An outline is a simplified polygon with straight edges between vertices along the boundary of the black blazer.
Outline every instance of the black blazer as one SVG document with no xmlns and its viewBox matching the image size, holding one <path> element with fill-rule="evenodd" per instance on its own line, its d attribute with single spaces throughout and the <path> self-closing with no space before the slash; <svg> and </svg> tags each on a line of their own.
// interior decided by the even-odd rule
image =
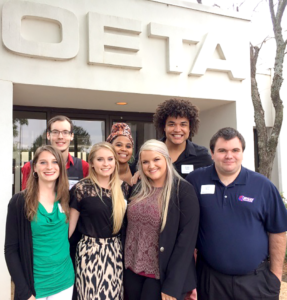
<svg viewBox="0 0 287 300">
<path fill-rule="evenodd" d="M 196 288 L 196 274 L 194 256 L 194 251 L 197 238 L 199 222 L 199 203 L 193 186 L 183 179 L 180 180 L 176 179 L 173 186 L 168 212 L 166 224 L 164 230 L 160 233 L 159 244 L 159 265 L 161 288 L 162 292 L 179 300 L 183 294 Z M 138 190 L 140 182 L 134 190 Z"/>
<path fill-rule="evenodd" d="M 179 300 L 183 293 L 193 290 L 196 286 L 196 274 L 194 256 L 194 251 L 197 238 L 199 222 L 199 203 L 193 186 L 184 180 L 180 180 L 175 182 L 173 187 L 172 194 L 170 201 L 166 225 L 163 231 L 160 235 L 159 244 L 159 259 L 160 279 L 162 286 L 162 292 Z"/>
</svg>

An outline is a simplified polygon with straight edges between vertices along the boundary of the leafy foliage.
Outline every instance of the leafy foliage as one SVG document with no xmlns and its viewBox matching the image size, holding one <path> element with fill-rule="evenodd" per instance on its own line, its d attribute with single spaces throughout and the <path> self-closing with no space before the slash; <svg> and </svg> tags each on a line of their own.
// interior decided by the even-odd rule
<svg viewBox="0 0 287 300">
<path fill-rule="evenodd" d="M 19 135 L 18 128 L 18 122 L 20 126 L 23 125 L 28 125 L 28 119 L 25 119 L 13 118 L 13 137 L 17 137 Z"/>
</svg>

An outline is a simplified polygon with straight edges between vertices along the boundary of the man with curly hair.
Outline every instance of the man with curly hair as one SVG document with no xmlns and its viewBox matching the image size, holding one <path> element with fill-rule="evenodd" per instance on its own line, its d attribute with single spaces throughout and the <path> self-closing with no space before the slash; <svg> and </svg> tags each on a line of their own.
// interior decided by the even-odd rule
<svg viewBox="0 0 287 300">
<path fill-rule="evenodd" d="M 164 103 L 159 104 L 154 115 L 153 120 L 155 126 L 159 133 L 163 135 L 162 141 L 166 144 L 167 147 L 174 166 L 179 174 L 184 178 L 191 172 L 198 168 L 211 165 L 213 162 L 210 155 L 205 147 L 197 145 L 191 141 L 191 137 L 196 134 L 199 126 L 199 112 L 197 107 L 187 100 L 171 99 L 163 102 Z"/>
</svg>

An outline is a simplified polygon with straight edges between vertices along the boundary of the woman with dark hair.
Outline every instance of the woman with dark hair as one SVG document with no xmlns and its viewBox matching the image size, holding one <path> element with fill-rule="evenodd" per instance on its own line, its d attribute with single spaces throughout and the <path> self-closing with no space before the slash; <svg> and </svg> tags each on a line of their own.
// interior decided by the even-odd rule
<svg viewBox="0 0 287 300">
<path fill-rule="evenodd" d="M 196 287 L 196 275 L 193 254 L 197 237 L 199 218 L 199 205 L 193 186 L 180 177 L 174 168 L 166 146 L 163 142 L 155 140 L 149 140 L 140 148 L 138 167 L 141 180 L 134 188 L 127 210 L 127 228 L 125 246 L 125 277 L 124 286 L 129 300 L 182 300 L 187 292 Z"/>
<path fill-rule="evenodd" d="M 127 182 L 131 187 L 132 183 L 131 180 L 136 170 L 130 166 L 129 162 L 132 158 L 134 142 L 131 134 L 131 130 L 129 126 L 125 123 L 117 123 L 112 126 L 111 132 L 107 139 L 107 142 L 111 143 L 114 147 L 117 154 L 118 159 L 119 163 L 119 177 L 122 181 Z"/>
<path fill-rule="evenodd" d="M 71 192 L 71 205 L 69 236 L 72 235 L 77 224 L 78 231 L 83 235 L 77 246 L 76 255 L 76 284 L 78 300 L 97 299 L 115 299 L 119 300 L 123 299 L 123 274 L 122 251 L 122 245 L 119 234 L 121 229 L 126 209 L 126 205 L 121 187 L 121 183 L 118 173 L 119 166 L 116 153 L 112 145 L 106 142 L 101 142 L 93 146 L 89 154 L 89 175 L 76 184 Z"/>
<path fill-rule="evenodd" d="M 35 153 L 32 164 L 34 170 L 30 174 L 27 184 L 27 188 L 23 191 L 13 196 L 9 203 L 7 216 L 5 246 L 5 257 L 8 268 L 15 285 L 15 300 L 32 300 L 36 299 L 47 300 L 71 300 L 72 296 L 74 280 L 74 272 L 69 250 L 68 231 L 69 209 L 69 186 L 65 167 L 65 163 L 60 152 L 51 146 L 41 146 Z"/>
</svg>

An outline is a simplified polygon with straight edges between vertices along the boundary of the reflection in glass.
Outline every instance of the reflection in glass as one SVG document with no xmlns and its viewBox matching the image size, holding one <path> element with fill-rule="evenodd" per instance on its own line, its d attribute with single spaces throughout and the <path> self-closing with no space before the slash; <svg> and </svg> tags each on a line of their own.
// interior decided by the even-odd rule
<svg viewBox="0 0 287 300">
<path fill-rule="evenodd" d="M 35 152 L 38 147 L 46 144 L 46 113 L 26 112 L 14 111 L 13 116 L 13 171 L 14 177 L 13 194 L 19 192 L 21 189 L 21 168 L 24 164 L 32 159 Z"/>
<path fill-rule="evenodd" d="M 92 146 L 96 143 L 100 142 L 105 140 L 105 121 L 77 120 L 72 120 L 74 127 L 74 138 L 70 146 L 70 154 L 86 161 L 88 160 L 88 155 Z"/>
<path fill-rule="evenodd" d="M 150 139 L 156 139 L 156 131 L 154 126 L 152 122 L 147 122 L 133 121 L 127 122 L 129 121 L 125 122 L 124 123 L 128 124 L 131 129 L 132 135 L 134 141 L 134 145 L 133 154 L 138 153 L 139 149 L 143 143 Z M 114 121 L 113 124 L 120 123 L 124 122 L 121 120 L 119 121 Z"/>
<path fill-rule="evenodd" d="M 47 143 L 46 134 L 47 116 L 45 112 L 13 111 L 13 171 L 14 177 L 13 194 L 19 192 L 21 189 L 21 167 L 27 162 L 33 159 L 34 154 L 37 148 Z M 70 146 L 70 154 L 86 161 L 88 161 L 88 156 L 91 148 L 94 144 L 105 140 L 105 121 L 95 120 L 72 120 L 74 127 L 74 138 Z M 138 152 L 140 146 L 148 139 L 156 138 L 156 132 L 152 122 L 131 121 L 127 123 L 131 129 L 133 138 L 135 143 L 134 148 L 134 153 Z"/>
</svg>

